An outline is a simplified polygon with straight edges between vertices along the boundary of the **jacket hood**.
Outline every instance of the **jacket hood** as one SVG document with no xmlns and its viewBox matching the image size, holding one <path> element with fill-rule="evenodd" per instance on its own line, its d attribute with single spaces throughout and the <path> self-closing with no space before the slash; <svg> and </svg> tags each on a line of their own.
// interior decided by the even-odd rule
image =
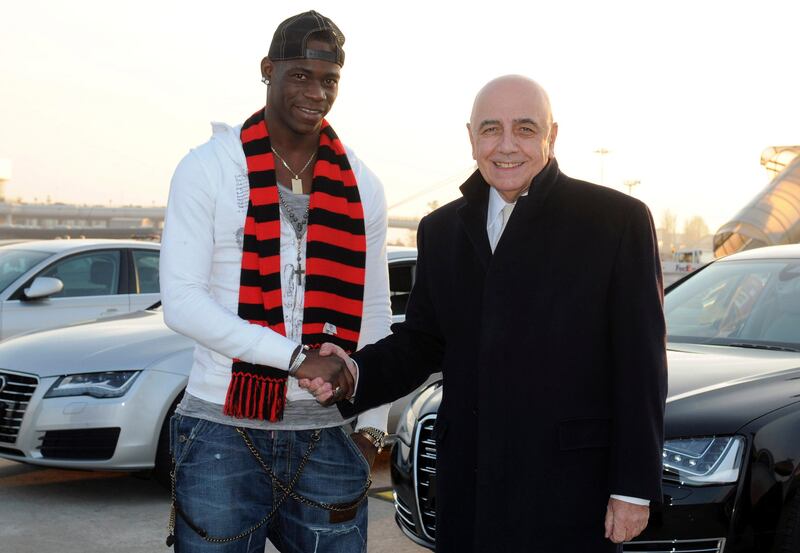
<svg viewBox="0 0 800 553">
<path fill-rule="evenodd" d="M 40 332 L 9 339 L 0 343 L 0 368 L 45 377 L 79 373 L 100 372 L 112 370 L 145 369 L 164 358 L 183 351 L 191 351 L 195 345 L 193 341 L 170 330 L 164 323 L 162 312 L 143 311 L 106 320 Z M 190 362 L 185 369 L 187 376 L 191 367 Z"/>
<path fill-rule="evenodd" d="M 246 160 L 242 148 L 240 136 L 241 125 L 233 126 L 220 122 L 211 122 L 212 131 L 211 142 L 220 151 L 238 165 L 244 168 L 246 167 Z"/>
</svg>

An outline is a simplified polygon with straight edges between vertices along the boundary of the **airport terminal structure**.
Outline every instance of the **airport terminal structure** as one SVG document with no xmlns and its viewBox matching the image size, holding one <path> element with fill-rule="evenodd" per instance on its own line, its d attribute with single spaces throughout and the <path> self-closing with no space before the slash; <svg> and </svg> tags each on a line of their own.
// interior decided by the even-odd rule
<svg viewBox="0 0 800 553">
<path fill-rule="evenodd" d="M 800 243 L 800 146 L 782 146 L 768 148 L 762 153 L 761 163 L 773 177 L 770 183 L 736 215 L 716 232 L 713 242 L 714 256 L 718 257 L 743 250 L 773 245 Z"/>
</svg>

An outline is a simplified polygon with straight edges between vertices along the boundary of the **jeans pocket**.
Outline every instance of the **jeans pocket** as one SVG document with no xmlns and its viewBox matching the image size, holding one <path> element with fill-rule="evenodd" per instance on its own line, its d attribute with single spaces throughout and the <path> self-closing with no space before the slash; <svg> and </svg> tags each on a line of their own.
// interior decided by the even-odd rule
<svg viewBox="0 0 800 553">
<path fill-rule="evenodd" d="M 351 452 L 356 456 L 366 472 L 368 477 L 371 472 L 371 467 L 368 461 L 356 443 L 352 438 L 348 429 L 349 425 L 339 426 L 341 433 Z"/>
<path fill-rule="evenodd" d="M 169 448 L 170 454 L 173 460 L 177 457 L 176 451 L 177 439 L 177 427 L 179 426 L 182 416 L 176 413 L 173 413 L 170 419 L 169 426 Z"/>
<path fill-rule="evenodd" d="M 189 451 L 196 438 L 207 424 L 206 420 L 174 414 L 171 420 L 170 431 L 170 440 L 171 448 L 176 470 Z"/>
</svg>

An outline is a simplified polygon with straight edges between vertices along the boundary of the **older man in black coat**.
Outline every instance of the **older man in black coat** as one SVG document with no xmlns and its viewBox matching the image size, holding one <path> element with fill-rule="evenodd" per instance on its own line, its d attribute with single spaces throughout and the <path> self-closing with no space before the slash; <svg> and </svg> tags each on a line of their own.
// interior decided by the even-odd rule
<svg viewBox="0 0 800 553">
<path fill-rule="evenodd" d="M 610 189 L 569 178 L 560 172 L 552 151 L 557 132 L 546 93 L 538 84 L 522 76 L 505 76 L 488 83 L 477 95 L 468 129 L 478 170 L 461 186 L 463 197 L 431 213 L 419 223 L 417 276 L 404 323 L 393 326 L 393 335 L 352 355 L 358 367 L 354 407 L 358 412 L 402 396 L 421 384 L 431 372 L 443 371 L 444 391 L 435 429 L 437 444 L 437 552 L 559 552 L 580 553 L 620 551 L 620 543 L 638 535 L 647 523 L 650 501 L 661 501 L 661 458 L 666 387 L 665 327 L 662 309 L 662 283 L 651 214 L 640 201 Z M 321 401 L 336 401 L 330 386 L 319 379 L 306 383 Z"/>
</svg>

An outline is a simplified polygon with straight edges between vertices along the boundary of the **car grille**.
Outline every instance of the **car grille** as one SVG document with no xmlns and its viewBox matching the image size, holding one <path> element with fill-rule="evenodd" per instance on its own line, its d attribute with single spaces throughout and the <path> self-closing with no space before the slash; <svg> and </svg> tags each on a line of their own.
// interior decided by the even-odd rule
<svg viewBox="0 0 800 553">
<path fill-rule="evenodd" d="M 394 501 L 397 517 L 402 526 L 409 530 L 416 535 L 416 527 L 414 523 L 411 509 L 394 493 Z"/>
<path fill-rule="evenodd" d="M 92 429 L 48 431 L 44 434 L 41 450 L 43 458 L 53 459 L 94 460 L 106 460 L 112 458 L 115 451 L 120 433 L 120 428 L 98 428 Z"/>
<path fill-rule="evenodd" d="M 0 443 L 14 443 L 17 438 L 24 415 L 33 394 L 38 384 L 38 378 L 31 376 L 17 374 L 4 371 L 0 371 L 0 407 Z"/>
<path fill-rule="evenodd" d="M 415 490 L 422 532 L 430 541 L 435 541 L 435 524 L 436 520 L 435 507 L 436 449 L 436 444 L 433 431 L 437 415 L 432 414 L 421 418 L 417 425 L 416 430 L 414 469 Z"/>
<path fill-rule="evenodd" d="M 423 534 L 432 541 L 435 541 L 435 484 L 437 449 L 433 431 L 437 415 L 432 414 L 421 418 L 417 425 L 414 452 L 414 474 L 416 498 Z M 623 553 L 724 553 L 725 538 L 714 539 L 689 540 L 640 541 L 624 543 Z M 395 494 L 395 508 L 399 519 L 403 526 L 417 534 L 410 508 Z"/>
<path fill-rule="evenodd" d="M 641 541 L 625 543 L 623 549 L 624 553 L 723 553 L 725 542 L 725 538 L 718 538 L 714 539 L 690 540 L 650 541 Z"/>
</svg>

